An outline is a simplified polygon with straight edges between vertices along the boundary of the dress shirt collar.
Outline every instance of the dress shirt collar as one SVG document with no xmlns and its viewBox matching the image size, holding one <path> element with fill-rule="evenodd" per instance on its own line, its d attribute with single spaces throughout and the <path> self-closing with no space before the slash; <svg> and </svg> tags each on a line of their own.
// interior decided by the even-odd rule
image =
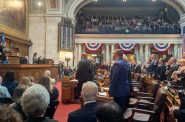
<svg viewBox="0 0 185 122">
<path fill-rule="evenodd" d="M 87 105 L 85 104 L 96 102 L 96 100 L 92 100 L 94 101 L 90 101 L 84 102 L 84 105 Z"/>
</svg>

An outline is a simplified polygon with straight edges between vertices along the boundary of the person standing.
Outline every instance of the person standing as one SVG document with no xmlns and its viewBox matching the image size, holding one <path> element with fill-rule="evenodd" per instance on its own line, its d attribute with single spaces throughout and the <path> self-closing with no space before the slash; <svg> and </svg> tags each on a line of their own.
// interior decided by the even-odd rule
<svg viewBox="0 0 185 122">
<path fill-rule="evenodd" d="M 85 54 L 82 54 L 82 60 L 78 63 L 76 75 L 76 79 L 78 80 L 78 84 L 77 89 L 76 99 L 79 99 L 81 90 L 83 83 L 87 82 L 88 81 L 93 81 L 93 67 L 92 63 L 88 60 L 87 59 Z"/>
<path fill-rule="evenodd" d="M 121 49 L 116 49 L 113 54 L 113 58 L 115 61 L 115 62 L 111 68 L 110 81 L 110 94 L 114 99 L 115 102 L 122 108 L 123 112 L 125 111 L 128 105 L 130 92 L 129 83 L 129 66 L 127 62 L 123 60 L 122 55 L 123 57 L 123 53 Z"/>
<path fill-rule="evenodd" d="M 37 64 L 38 62 L 37 55 L 36 51 L 33 55 L 32 62 L 33 60 L 33 64 Z"/>
<path fill-rule="evenodd" d="M 148 68 L 150 76 L 153 76 L 155 73 L 156 69 L 158 65 L 158 61 L 156 60 L 156 56 L 157 55 L 153 54 L 150 56 L 151 62 L 152 63 L 150 63 Z"/>
<path fill-rule="evenodd" d="M 167 80 L 170 81 L 174 80 L 171 78 L 171 77 L 173 73 L 173 72 L 178 70 L 178 65 L 176 63 L 177 60 L 175 59 L 177 58 L 171 57 L 168 62 L 169 68 L 167 72 L 166 71 L 167 76 Z"/>
<path fill-rule="evenodd" d="M 166 67 L 165 64 L 165 59 L 161 58 L 159 61 L 158 67 L 157 68 L 155 72 L 154 78 L 157 80 L 161 81 L 165 80 Z"/>
</svg>

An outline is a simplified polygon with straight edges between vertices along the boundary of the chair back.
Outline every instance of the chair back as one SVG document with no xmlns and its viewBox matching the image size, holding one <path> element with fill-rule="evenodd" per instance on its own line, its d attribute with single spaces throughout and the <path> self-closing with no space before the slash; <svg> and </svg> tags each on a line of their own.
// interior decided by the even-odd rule
<svg viewBox="0 0 185 122">
<path fill-rule="evenodd" d="M 54 100 L 52 101 L 51 101 L 46 110 L 45 116 L 51 118 L 49 119 L 53 119 L 53 117 L 58 106 L 59 102 L 58 100 Z"/>
<path fill-rule="evenodd" d="M 159 88 L 158 92 L 157 93 L 153 108 L 153 111 L 155 111 L 157 115 L 160 115 L 163 109 L 163 108 L 165 105 L 167 97 L 167 93 L 166 89 L 162 88 Z"/>
<path fill-rule="evenodd" d="M 137 78 L 139 79 L 138 82 L 139 80 L 139 84 L 141 87 L 140 86 L 139 91 L 144 91 L 142 92 L 146 91 L 145 82 L 144 81 L 144 77 L 145 76 L 141 75 Z"/>
<path fill-rule="evenodd" d="M 139 81 L 140 77 L 140 74 L 136 73 L 134 73 L 133 76 L 133 80 L 138 81 Z"/>
<path fill-rule="evenodd" d="M 156 96 L 160 86 L 160 84 L 154 81 L 153 80 L 150 84 L 150 87 L 149 92 L 151 96 L 151 97 L 156 98 Z"/>
</svg>

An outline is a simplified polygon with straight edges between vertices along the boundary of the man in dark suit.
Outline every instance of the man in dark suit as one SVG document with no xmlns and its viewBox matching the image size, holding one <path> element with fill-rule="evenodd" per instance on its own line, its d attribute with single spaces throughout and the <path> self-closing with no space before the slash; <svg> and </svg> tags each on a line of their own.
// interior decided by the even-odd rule
<svg viewBox="0 0 185 122">
<path fill-rule="evenodd" d="M 161 58 L 159 61 L 159 64 L 156 70 L 154 77 L 156 80 L 160 80 L 161 81 L 165 80 L 165 75 L 166 71 L 165 60 Z"/>
<path fill-rule="evenodd" d="M 83 84 L 84 83 L 88 81 L 93 81 L 93 76 L 94 78 L 93 73 L 93 67 L 92 63 L 88 60 L 86 59 L 86 55 L 84 54 L 82 54 L 82 59 L 78 64 L 76 75 L 76 78 L 78 81 L 77 93 L 76 98 L 78 99 L 80 96 L 81 89 Z"/>
<path fill-rule="evenodd" d="M 168 71 L 167 72 L 167 79 L 168 81 L 172 81 L 172 78 L 171 77 L 173 72 L 178 70 L 178 65 L 176 63 L 176 58 L 172 57 L 171 57 L 168 62 L 169 67 L 170 66 Z"/>
<path fill-rule="evenodd" d="M 156 56 L 157 55 L 153 54 L 150 56 L 151 62 L 149 65 L 148 69 L 149 73 L 151 76 L 155 74 L 156 69 L 158 65 L 158 61 L 156 60 Z"/>
<path fill-rule="evenodd" d="M 96 109 L 97 105 L 96 100 L 96 96 L 98 92 L 98 86 L 93 82 L 89 81 L 83 84 L 83 85 L 81 94 L 84 101 L 84 106 L 81 108 L 70 113 L 69 112 L 68 118 L 68 122 L 96 122 Z"/>
<path fill-rule="evenodd" d="M 138 73 L 141 74 L 141 65 L 140 61 L 137 61 L 137 63 L 134 69 L 134 73 Z"/>
<path fill-rule="evenodd" d="M 129 65 L 126 61 L 124 61 L 122 57 L 123 55 L 123 53 L 121 49 L 117 49 L 114 51 L 113 58 L 116 62 L 113 65 L 111 69 L 110 80 L 110 94 L 114 99 L 115 102 L 122 108 L 123 112 L 125 111 L 128 105 L 130 92 L 129 83 Z"/>
</svg>

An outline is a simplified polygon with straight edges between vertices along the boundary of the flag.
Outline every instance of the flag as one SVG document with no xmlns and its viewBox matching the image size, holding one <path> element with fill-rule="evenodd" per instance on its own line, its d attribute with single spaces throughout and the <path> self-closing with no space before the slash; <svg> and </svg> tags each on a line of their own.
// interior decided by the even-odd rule
<svg viewBox="0 0 185 122">
<path fill-rule="evenodd" d="M 5 41 L 4 32 L 2 32 L 1 42 L 3 45 Z"/>
</svg>

